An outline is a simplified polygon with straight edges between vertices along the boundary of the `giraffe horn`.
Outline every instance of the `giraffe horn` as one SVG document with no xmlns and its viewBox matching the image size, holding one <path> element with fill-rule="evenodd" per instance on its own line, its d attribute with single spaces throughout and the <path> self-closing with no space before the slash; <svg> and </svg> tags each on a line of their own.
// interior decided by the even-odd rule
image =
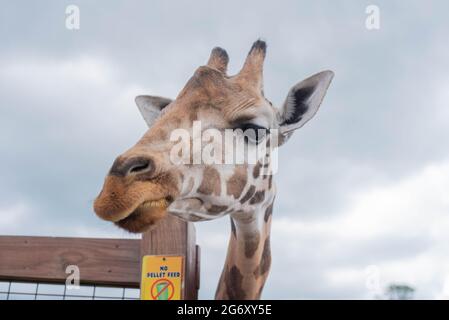
<svg viewBox="0 0 449 320">
<path fill-rule="evenodd" d="M 255 84 L 258 88 L 262 89 L 263 83 L 263 65 L 266 53 L 266 48 L 267 46 L 265 42 L 260 39 L 254 42 L 249 52 L 245 62 L 241 70 L 237 76 L 247 81 L 247 82 Z"/>
<path fill-rule="evenodd" d="M 208 67 L 214 68 L 225 74 L 226 74 L 228 62 L 229 62 L 229 58 L 227 52 L 223 49 L 219 47 L 215 47 L 212 51 L 209 60 L 207 64 Z"/>
</svg>

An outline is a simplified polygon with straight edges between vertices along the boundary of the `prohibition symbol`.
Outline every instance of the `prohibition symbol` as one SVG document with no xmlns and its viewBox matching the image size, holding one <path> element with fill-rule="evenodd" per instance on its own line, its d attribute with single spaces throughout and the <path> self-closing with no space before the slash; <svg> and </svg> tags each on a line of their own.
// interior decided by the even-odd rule
<svg viewBox="0 0 449 320">
<path fill-rule="evenodd" d="M 173 298 L 174 292 L 174 285 L 169 279 L 163 278 L 154 282 L 151 288 L 151 295 L 154 300 L 170 300 Z"/>
<path fill-rule="evenodd" d="M 183 278 L 184 267 L 183 266 L 183 256 L 172 256 L 152 255 L 148 255 L 143 257 L 141 273 L 141 300 L 179 300 L 182 298 Z"/>
</svg>

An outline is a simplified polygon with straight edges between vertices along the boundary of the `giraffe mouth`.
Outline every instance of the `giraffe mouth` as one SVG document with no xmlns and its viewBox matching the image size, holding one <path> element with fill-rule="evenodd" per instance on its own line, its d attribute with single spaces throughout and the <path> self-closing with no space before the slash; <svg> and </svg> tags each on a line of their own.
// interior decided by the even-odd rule
<svg viewBox="0 0 449 320">
<path fill-rule="evenodd" d="M 167 209 L 171 202 L 173 202 L 173 198 L 170 196 L 156 200 L 147 200 L 143 202 L 133 211 L 129 215 L 119 221 L 113 222 L 118 226 L 130 232 L 135 233 L 141 233 L 146 231 L 150 229 L 156 222 L 164 217 L 167 213 Z"/>
</svg>

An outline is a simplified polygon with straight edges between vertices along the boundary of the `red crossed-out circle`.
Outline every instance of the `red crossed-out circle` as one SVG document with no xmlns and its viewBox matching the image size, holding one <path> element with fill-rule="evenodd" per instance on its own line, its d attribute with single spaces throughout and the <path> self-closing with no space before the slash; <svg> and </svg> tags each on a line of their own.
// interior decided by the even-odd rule
<svg viewBox="0 0 449 320">
<path fill-rule="evenodd" d="M 161 294 L 166 290 L 170 290 L 171 288 L 171 293 L 168 298 L 168 300 L 171 300 L 173 298 L 174 292 L 174 286 L 172 282 L 166 278 L 162 278 L 154 282 L 151 288 L 150 292 L 153 299 L 156 301 L 160 294 Z M 157 292 L 156 285 L 162 282 L 167 282 L 167 284 L 158 294 Z M 156 294 L 153 293 L 155 292 Z"/>
</svg>

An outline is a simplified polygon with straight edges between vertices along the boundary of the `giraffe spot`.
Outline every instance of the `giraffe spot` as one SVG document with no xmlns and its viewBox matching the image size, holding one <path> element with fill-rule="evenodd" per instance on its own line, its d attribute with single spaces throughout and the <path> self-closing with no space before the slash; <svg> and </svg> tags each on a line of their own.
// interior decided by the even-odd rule
<svg viewBox="0 0 449 320">
<path fill-rule="evenodd" d="M 227 182 L 227 194 L 233 196 L 236 200 L 240 197 L 247 182 L 247 167 L 245 166 L 240 166 L 235 169 L 233 174 L 229 180 Z"/>
<path fill-rule="evenodd" d="M 231 228 L 232 234 L 233 234 L 236 239 L 237 237 L 236 232 L 236 228 L 235 223 L 232 217 L 230 218 L 231 222 Z"/>
<path fill-rule="evenodd" d="M 255 179 L 259 177 L 260 174 L 261 164 L 260 162 L 256 162 L 258 163 L 254 166 L 253 171 L 253 176 Z"/>
<path fill-rule="evenodd" d="M 269 271 L 269 269 L 271 265 L 271 256 L 270 239 L 271 238 L 267 237 L 264 243 L 264 245 L 261 262 L 260 266 L 261 268 L 261 274 L 264 274 Z"/>
<path fill-rule="evenodd" d="M 266 208 L 264 216 L 264 221 L 267 222 L 269 218 L 272 214 L 273 208 L 273 204 L 275 203 L 272 203 Z"/>
<path fill-rule="evenodd" d="M 229 207 L 224 205 L 223 206 L 217 205 L 213 205 L 208 209 L 208 213 L 214 214 L 218 214 L 224 211 Z"/>
<path fill-rule="evenodd" d="M 269 236 L 265 239 L 263 250 L 260 263 L 258 267 L 254 270 L 254 274 L 256 278 L 260 277 L 260 276 L 265 274 L 269 271 L 271 264 L 271 257 L 270 240 Z"/>
<path fill-rule="evenodd" d="M 243 300 L 245 297 L 245 292 L 243 289 L 242 284 L 243 280 L 243 276 L 238 268 L 234 264 L 229 270 L 226 274 L 225 277 L 226 291 L 229 299 L 232 300 Z"/>
<path fill-rule="evenodd" d="M 259 245 L 260 240 L 260 236 L 259 232 L 255 232 L 257 233 L 252 234 L 249 236 L 245 237 L 245 245 L 244 247 L 245 255 L 248 259 L 249 258 L 253 257 Z"/>
<path fill-rule="evenodd" d="M 265 191 L 263 190 L 259 190 L 261 191 L 257 191 L 251 199 L 250 202 L 250 204 L 255 204 L 259 203 L 263 201 L 265 197 Z"/>
<path fill-rule="evenodd" d="M 269 189 L 273 188 L 272 187 L 272 183 L 273 175 L 271 175 L 273 174 L 269 175 L 268 188 Z"/>
<path fill-rule="evenodd" d="M 260 270 L 261 274 L 264 274 L 270 270 L 271 262 L 271 254 L 270 241 L 270 237 L 267 237 L 263 246 L 262 257 L 262 259 L 260 263 Z"/>
<path fill-rule="evenodd" d="M 240 203 L 242 204 L 248 201 L 254 194 L 255 190 L 255 186 L 253 185 L 252 184 L 244 196 L 241 198 Z"/>
<path fill-rule="evenodd" d="M 210 195 L 213 193 L 216 195 L 220 195 L 221 191 L 220 176 L 218 171 L 214 168 L 210 166 L 206 166 L 204 170 L 203 177 L 201 184 L 198 190 L 198 192 L 206 195 Z"/>
</svg>

